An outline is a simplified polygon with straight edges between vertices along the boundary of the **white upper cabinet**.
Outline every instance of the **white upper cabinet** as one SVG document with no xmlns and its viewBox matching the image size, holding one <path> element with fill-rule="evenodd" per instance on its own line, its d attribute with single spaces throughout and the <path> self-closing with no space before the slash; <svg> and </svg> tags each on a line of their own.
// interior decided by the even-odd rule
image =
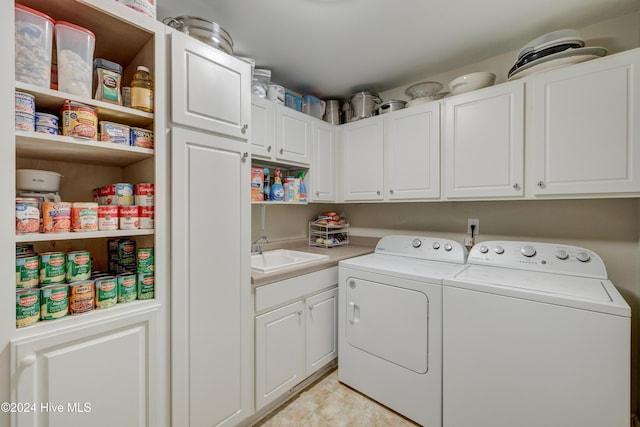
<svg viewBox="0 0 640 427">
<path fill-rule="evenodd" d="M 371 118 L 351 122 L 342 126 L 342 167 L 343 197 L 344 201 L 373 200 L 383 200 L 383 116 L 376 116 Z"/>
<path fill-rule="evenodd" d="M 440 198 L 440 103 L 434 102 L 389 113 L 384 115 L 384 127 L 385 199 L 392 200 L 435 199 Z"/>
<path fill-rule="evenodd" d="M 467 198 L 521 197 L 523 193 L 524 99 L 524 88 L 522 80 L 447 98 L 444 102 L 444 155 L 443 164 L 444 194 L 446 199 Z"/>
<path fill-rule="evenodd" d="M 215 49 L 185 34 L 167 27 L 171 38 L 171 96 L 171 118 L 174 123 L 211 131 L 244 140 L 248 139 L 250 135 L 249 127 L 251 111 L 251 73 L 249 64 L 223 52 Z"/>
<path fill-rule="evenodd" d="M 303 165 L 310 165 L 311 133 L 311 125 L 313 118 L 310 116 L 279 104 L 276 104 L 276 159 Z"/>
<path fill-rule="evenodd" d="M 533 196 L 586 194 L 603 195 L 610 193 L 637 193 L 640 189 L 640 48 L 608 57 L 532 76 L 527 81 L 527 98 L 529 106 L 527 124 L 527 195 Z"/>
<path fill-rule="evenodd" d="M 251 136 L 250 140 L 253 157 L 270 160 L 274 158 L 275 152 L 275 142 L 276 138 L 275 133 L 275 103 L 269 100 L 254 96 L 252 96 L 251 119 Z"/>
<path fill-rule="evenodd" d="M 308 186 L 308 197 L 310 201 L 336 201 L 336 171 L 337 129 L 334 125 L 324 122 L 314 120 L 312 128 L 313 135 L 312 144 L 312 164 L 310 169 L 311 177 Z"/>
</svg>

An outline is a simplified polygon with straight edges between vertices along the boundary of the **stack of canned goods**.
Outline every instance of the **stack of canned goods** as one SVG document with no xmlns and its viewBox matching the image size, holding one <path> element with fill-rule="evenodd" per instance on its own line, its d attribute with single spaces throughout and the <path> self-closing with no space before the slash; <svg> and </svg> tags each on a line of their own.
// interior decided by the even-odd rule
<svg viewBox="0 0 640 427">
<path fill-rule="evenodd" d="M 99 223 L 98 225 L 100 230 L 130 229 L 154 229 L 154 184 L 148 183 L 140 183 L 136 184 L 124 183 L 117 183 L 94 189 L 94 201 L 99 204 L 99 213 L 98 211 Z"/>
<path fill-rule="evenodd" d="M 126 264 L 127 269 L 111 274 L 92 270 L 91 254 L 87 251 L 55 252 L 35 253 L 32 245 L 20 245 L 16 247 L 16 327 L 22 327 L 31 325 L 41 320 L 52 320 L 93 310 L 112 307 L 118 303 L 130 302 L 139 299 L 154 299 L 154 261 L 153 248 L 135 249 L 135 241 L 127 240 L 115 245 L 125 254 L 133 250 L 132 260 Z"/>
<path fill-rule="evenodd" d="M 118 302 L 128 302 L 137 299 L 150 299 L 154 298 L 154 252 L 153 248 L 136 248 L 136 241 L 129 239 L 110 239 L 108 243 L 109 261 L 109 273 L 115 275 L 118 280 Z"/>
</svg>

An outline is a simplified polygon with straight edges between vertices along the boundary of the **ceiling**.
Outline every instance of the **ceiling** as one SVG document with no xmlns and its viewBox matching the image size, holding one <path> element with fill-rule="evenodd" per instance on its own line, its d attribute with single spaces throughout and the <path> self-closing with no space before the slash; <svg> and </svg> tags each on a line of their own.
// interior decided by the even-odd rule
<svg viewBox="0 0 640 427">
<path fill-rule="evenodd" d="M 254 58 L 257 68 L 271 68 L 273 81 L 302 93 L 312 93 L 321 97 L 346 97 L 359 90 L 384 91 L 506 52 L 519 49 L 533 39 L 545 33 L 565 28 L 576 28 L 640 10 L 640 1 L 636 0 L 373 0 L 182 0 L 178 1 L 159 1 L 157 8 L 158 18 L 192 15 L 218 23 L 229 32 L 234 42 L 234 54 Z"/>
</svg>

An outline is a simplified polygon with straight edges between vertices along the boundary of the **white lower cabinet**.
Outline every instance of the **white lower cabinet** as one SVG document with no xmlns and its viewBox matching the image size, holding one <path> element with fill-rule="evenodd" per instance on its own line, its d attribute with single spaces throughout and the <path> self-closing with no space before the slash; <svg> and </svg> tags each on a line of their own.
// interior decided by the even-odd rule
<svg viewBox="0 0 640 427">
<path fill-rule="evenodd" d="M 256 288 L 255 349 L 256 361 L 256 411 L 272 402 L 337 357 L 337 267 L 328 269 Z"/>
<path fill-rule="evenodd" d="M 21 427 L 47 426 L 52 427 L 107 427 L 118 426 L 143 427 L 160 425 L 157 403 L 159 380 L 155 373 L 158 365 L 158 308 L 150 308 L 133 314 L 123 315 L 98 322 L 87 321 L 86 326 L 67 330 L 61 330 L 11 341 L 11 401 L 23 406 L 13 413 L 12 426 Z"/>
</svg>

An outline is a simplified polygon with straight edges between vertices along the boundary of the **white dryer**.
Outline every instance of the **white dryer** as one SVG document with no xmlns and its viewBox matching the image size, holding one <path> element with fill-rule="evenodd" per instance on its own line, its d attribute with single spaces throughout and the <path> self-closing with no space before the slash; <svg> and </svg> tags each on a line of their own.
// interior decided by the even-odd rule
<svg viewBox="0 0 640 427">
<path fill-rule="evenodd" d="M 487 427 L 628 427 L 630 417 L 630 308 L 607 276 L 605 265 L 597 254 L 583 248 L 558 244 L 500 241 L 493 241 L 475 245 L 469 253 L 467 269 L 444 281 L 443 300 L 443 426 L 448 427 L 472 426 Z"/>
<path fill-rule="evenodd" d="M 459 243 L 451 240 L 423 237 L 394 235 L 381 238 L 374 253 L 341 261 L 339 265 L 339 318 L 338 375 L 340 381 L 420 424 L 428 426 L 441 426 L 442 420 L 442 281 L 465 269 L 466 251 Z"/>
</svg>

